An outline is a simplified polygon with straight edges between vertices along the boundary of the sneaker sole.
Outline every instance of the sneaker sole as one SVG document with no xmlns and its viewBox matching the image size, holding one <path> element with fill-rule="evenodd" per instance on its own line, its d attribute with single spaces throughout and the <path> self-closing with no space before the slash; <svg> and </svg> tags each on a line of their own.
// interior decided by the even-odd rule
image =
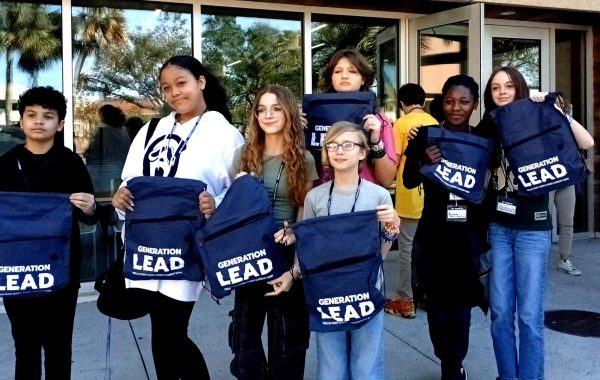
<svg viewBox="0 0 600 380">
<path fill-rule="evenodd" d="M 570 275 L 575 276 L 579 276 L 583 273 L 579 272 L 580 273 L 575 272 L 575 273 L 563 268 L 559 267 L 558 266 L 558 270 Z"/>
<path fill-rule="evenodd" d="M 384 311 L 389 314 L 400 317 L 402 317 L 401 313 L 397 311 L 392 309 L 384 308 Z"/>
<path fill-rule="evenodd" d="M 401 312 L 391 309 L 387 308 L 384 308 L 384 311 L 389 314 L 407 319 L 412 319 L 416 318 L 416 313 L 412 315 L 409 314 L 409 315 L 402 314 Z"/>
</svg>

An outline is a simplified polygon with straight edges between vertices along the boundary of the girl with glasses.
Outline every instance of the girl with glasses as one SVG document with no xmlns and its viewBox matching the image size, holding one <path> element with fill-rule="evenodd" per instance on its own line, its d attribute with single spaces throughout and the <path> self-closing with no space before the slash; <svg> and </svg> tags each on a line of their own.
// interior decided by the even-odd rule
<svg viewBox="0 0 600 380">
<path fill-rule="evenodd" d="M 302 281 L 294 281 L 287 293 L 274 292 L 273 286 L 267 283 L 257 283 L 236 289 L 234 309 L 231 313 L 230 346 L 235 356 L 230 366 L 232 374 L 239 379 L 303 379 L 305 358 L 309 338 L 308 323 L 308 312 L 305 305 Z M 247 142 L 241 154 L 238 166 L 240 171 L 261 177 L 272 202 L 272 211 L 279 226 L 291 224 L 301 217 L 304 198 L 318 177 L 312 155 L 305 149 L 303 133 L 296 99 L 288 89 L 281 86 L 272 85 L 263 88 L 256 95 L 253 106 L 254 111 L 248 123 Z M 265 355 L 261 338 L 265 315 L 267 319 L 268 339 L 268 356 Z M 294 263 L 294 246 L 284 239 L 281 243 L 287 244 L 286 253 L 290 269 Z"/>
<path fill-rule="evenodd" d="M 336 122 L 330 128 L 325 137 L 322 162 L 334 169 L 334 179 L 318 186 L 309 191 L 304 202 L 303 220 L 324 216 L 346 213 L 353 211 L 377 210 L 377 217 L 381 227 L 381 255 L 387 254 L 398 232 L 399 220 L 392 204 L 391 196 L 386 189 L 369 181 L 362 180 L 359 174 L 360 163 L 366 159 L 369 151 L 367 137 L 359 126 L 350 122 Z M 383 353 L 383 313 L 379 312 L 362 326 L 347 331 L 315 332 L 317 345 L 317 380 L 343 380 L 354 379 L 379 380 L 384 378 Z M 288 290 L 295 280 L 301 277 L 298 266 L 294 265 L 290 273 L 286 273 L 273 282 L 277 293 Z M 276 233 L 276 241 L 295 242 L 295 236 L 289 228 Z M 383 282 L 382 275 L 379 271 L 378 287 Z M 332 239 L 332 236 L 323 236 L 322 239 Z"/>
</svg>

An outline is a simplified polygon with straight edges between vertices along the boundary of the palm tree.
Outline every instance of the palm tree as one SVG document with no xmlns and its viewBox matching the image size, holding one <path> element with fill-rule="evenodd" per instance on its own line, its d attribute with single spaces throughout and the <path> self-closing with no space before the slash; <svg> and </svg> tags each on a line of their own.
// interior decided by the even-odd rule
<svg viewBox="0 0 600 380">
<path fill-rule="evenodd" d="M 61 40 L 56 36 L 60 25 L 55 24 L 43 5 L 36 4 L 2 3 L 0 7 L 0 48 L 6 52 L 6 71 L 5 108 L 6 124 L 10 124 L 13 101 L 12 89 L 14 60 L 16 55 L 19 54 L 17 65 L 20 69 L 29 73 L 33 78 L 37 77 L 37 72 L 46 67 L 54 60 L 60 58 Z"/>
<path fill-rule="evenodd" d="M 107 45 L 116 46 L 123 46 L 127 41 L 126 20 L 121 10 L 104 7 L 91 7 L 89 8 L 84 8 L 82 12 L 73 18 L 73 30 L 76 37 L 73 43 L 73 48 L 77 55 L 74 71 L 75 77 L 75 83 L 79 86 L 79 80 L 82 69 L 86 59 L 90 56 L 95 54 L 99 54 L 102 48 Z"/>
</svg>

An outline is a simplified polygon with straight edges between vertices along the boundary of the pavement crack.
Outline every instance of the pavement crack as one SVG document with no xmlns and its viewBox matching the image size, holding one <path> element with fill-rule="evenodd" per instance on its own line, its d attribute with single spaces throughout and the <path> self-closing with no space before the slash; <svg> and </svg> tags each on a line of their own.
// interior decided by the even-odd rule
<svg viewBox="0 0 600 380">
<path fill-rule="evenodd" d="M 138 341 L 135 331 L 131 322 L 132 321 L 128 321 L 129 326 L 133 337 L 133 339 L 136 345 L 137 350 L 143 366 L 146 376 L 147 379 L 150 380 L 150 376 L 140 347 Z"/>
<path fill-rule="evenodd" d="M 387 328 L 384 327 L 384 330 L 397 339 L 413 349 L 415 351 L 420 354 L 434 363 L 438 365 L 440 365 L 440 363 L 434 358 L 419 349 L 418 348 L 396 334 Z"/>
</svg>

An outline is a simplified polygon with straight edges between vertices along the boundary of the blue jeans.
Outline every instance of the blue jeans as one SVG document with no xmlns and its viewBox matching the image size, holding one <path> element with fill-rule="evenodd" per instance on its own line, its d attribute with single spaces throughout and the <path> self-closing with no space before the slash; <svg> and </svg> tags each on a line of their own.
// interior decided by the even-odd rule
<svg viewBox="0 0 600 380">
<path fill-rule="evenodd" d="M 502 225 L 492 223 L 489 228 L 489 237 L 492 248 L 492 268 L 490 282 L 491 333 L 499 375 L 502 380 L 535 380 L 544 379 L 544 319 L 543 306 L 547 272 L 547 260 L 550 247 L 550 231 L 533 231 L 509 228 Z M 515 311 L 518 315 L 519 337 L 519 345 L 518 350 L 515 332 Z"/>
<path fill-rule="evenodd" d="M 380 380 L 384 378 L 383 349 L 383 317 L 384 313 L 380 311 L 375 317 L 358 329 L 346 331 L 320 333 L 316 331 L 317 353 L 317 380 Z"/>
</svg>

